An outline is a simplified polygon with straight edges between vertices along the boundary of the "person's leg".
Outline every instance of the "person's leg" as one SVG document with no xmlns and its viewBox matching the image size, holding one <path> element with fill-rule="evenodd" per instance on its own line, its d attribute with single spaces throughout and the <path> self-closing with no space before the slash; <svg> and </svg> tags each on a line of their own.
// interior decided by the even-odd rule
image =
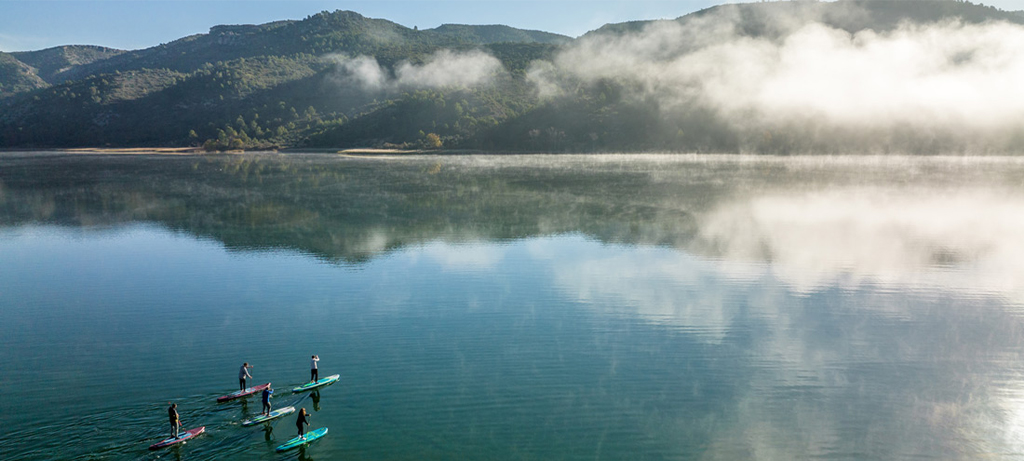
<svg viewBox="0 0 1024 461">
<path fill-rule="evenodd" d="M 239 380 L 240 390 L 245 390 L 246 386 L 246 384 L 245 386 L 246 381 L 244 378 L 240 378 Z"/>
</svg>

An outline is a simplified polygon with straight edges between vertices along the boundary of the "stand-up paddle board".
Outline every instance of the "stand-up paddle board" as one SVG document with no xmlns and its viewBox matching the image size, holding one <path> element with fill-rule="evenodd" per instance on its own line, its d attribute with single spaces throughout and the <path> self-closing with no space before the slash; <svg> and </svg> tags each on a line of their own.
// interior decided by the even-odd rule
<svg viewBox="0 0 1024 461">
<path fill-rule="evenodd" d="M 300 437 L 296 437 L 277 447 L 275 451 L 280 452 L 285 451 L 307 444 L 324 436 L 328 431 L 328 427 L 323 427 L 304 433 L 304 439 Z"/>
<path fill-rule="evenodd" d="M 341 375 L 336 374 L 318 380 L 314 382 L 310 382 L 302 385 L 293 389 L 293 393 L 297 393 L 307 391 L 331 384 L 339 380 Z"/>
<path fill-rule="evenodd" d="M 294 412 L 295 408 L 291 406 L 287 406 L 270 412 L 269 415 L 259 415 L 242 423 L 243 426 L 250 426 L 265 422 L 267 422 L 277 418 Z"/>
<path fill-rule="evenodd" d="M 154 444 L 149 447 L 149 450 L 155 450 L 176 444 L 184 442 L 204 432 L 205 430 L 205 426 L 189 430 L 190 431 L 180 432 L 177 438 L 168 438 Z"/>
<path fill-rule="evenodd" d="M 267 383 L 261 385 L 248 388 L 241 390 L 225 395 L 221 396 L 217 398 L 217 402 L 223 402 L 250 395 L 255 393 L 260 392 L 269 387 L 271 383 Z"/>
</svg>

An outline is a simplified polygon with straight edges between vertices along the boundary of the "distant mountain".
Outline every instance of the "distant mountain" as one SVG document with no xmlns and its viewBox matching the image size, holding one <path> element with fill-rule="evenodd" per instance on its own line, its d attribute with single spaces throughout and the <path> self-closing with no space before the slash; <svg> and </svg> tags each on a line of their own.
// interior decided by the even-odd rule
<svg viewBox="0 0 1024 461">
<path fill-rule="evenodd" d="M 1021 14 L 954 0 L 916 1 L 842 0 L 834 2 L 772 2 L 716 6 L 669 21 L 639 21 L 606 25 L 577 39 L 540 31 L 521 30 L 501 25 L 443 25 L 434 29 L 419 30 L 348 11 L 322 12 L 298 21 L 280 21 L 257 25 L 224 25 L 151 48 L 127 51 L 91 46 L 66 46 L 31 52 L 0 53 L 0 148 L 97 146 L 205 146 L 209 149 L 311 147 L 436 147 L 509 151 L 594 151 L 623 150 L 743 151 L 751 141 L 715 120 L 715 112 L 692 110 L 682 117 L 666 117 L 657 98 L 642 100 L 626 97 L 631 85 L 609 79 L 592 84 L 574 83 L 556 97 L 544 96 L 532 77 L 568 78 L 552 67 L 535 66 L 596 38 L 637 34 L 656 23 L 669 23 L 692 29 L 712 23 L 732 26 L 741 37 L 782 37 L 812 20 L 851 32 L 867 29 L 888 32 L 902 23 L 928 24 L 956 18 L 967 23 L 998 21 L 1024 24 Z M 770 136 L 771 152 L 800 151 L 803 145 L 778 133 Z M 941 137 L 933 136 L 921 148 L 921 152 L 942 145 Z M 488 85 L 467 84 L 471 79 L 486 80 Z"/>
<path fill-rule="evenodd" d="M 386 20 L 367 18 L 351 11 L 323 12 L 299 21 L 281 21 L 258 25 L 228 25 L 212 27 L 208 34 L 199 34 L 143 50 L 123 51 L 97 47 L 65 47 L 6 55 L 0 81 L 5 95 L 24 93 L 23 98 L 12 98 L 0 115 L 0 146 L 151 145 L 181 145 L 223 138 L 240 139 L 246 147 L 295 146 L 320 125 L 359 113 L 379 95 L 361 95 L 337 86 L 334 56 L 371 56 L 388 68 L 401 61 L 419 62 L 440 49 L 469 51 L 483 47 L 511 69 L 524 70 L 531 60 L 549 55 L 557 44 L 572 40 L 568 37 L 544 32 L 520 30 L 505 26 L 446 25 L 435 29 L 415 30 Z M 248 120 L 244 128 L 235 122 L 240 118 Z"/>
<path fill-rule="evenodd" d="M 433 29 L 425 30 L 424 33 L 433 34 L 443 37 L 455 38 L 460 41 L 477 44 L 510 43 L 530 43 L 563 44 L 570 42 L 571 38 L 561 35 L 541 31 L 516 29 L 505 25 L 469 25 L 445 24 Z"/>
<path fill-rule="evenodd" d="M 36 75 L 48 83 L 55 84 L 101 74 L 134 70 L 163 68 L 179 72 L 191 72 L 206 64 L 262 56 L 293 56 L 297 54 L 325 55 L 333 53 L 366 54 L 375 56 L 382 62 L 392 63 L 413 54 L 428 52 L 443 47 L 463 47 L 507 42 L 529 44 L 558 44 L 570 41 L 569 37 L 545 32 L 521 30 L 505 26 L 444 25 L 435 29 L 414 30 L 386 20 L 367 18 L 352 11 L 337 11 L 333 13 L 322 12 L 300 21 L 280 21 L 259 25 L 224 25 L 212 27 L 208 34 L 198 34 L 142 50 L 126 51 L 94 46 L 65 46 L 36 51 L 10 53 L 19 61 L 37 69 Z"/>
<path fill-rule="evenodd" d="M 506 26 L 484 26 L 448 25 L 421 31 L 408 28 L 387 20 L 368 18 L 352 11 L 337 11 L 333 13 L 322 12 L 300 21 L 280 21 L 259 25 L 224 25 L 212 27 L 209 33 L 191 36 L 147 49 L 125 52 L 110 51 L 106 59 L 84 60 L 72 69 L 66 69 L 67 80 L 116 71 L 137 70 L 145 68 L 164 68 L 181 72 L 193 71 L 205 64 L 261 56 L 292 56 L 298 54 L 324 55 L 334 53 L 365 54 L 377 56 L 379 60 L 390 62 L 405 58 L 410 53 L 423 53 L 442 47 L 460 47 L 505 42 L 528 43 L 563 43 L 571 39 L 564 36 L 542 32 L 517 30 Z"/>
<path fill-rule="evenodd" d="M 12 96 L 18 93 L 22 93 L 27 92 L 48 86 L 47 82 L 37 75 L 37 70 L 19 60 L 11 54 L 0 52 L 0 99 Z"/>
<path fill-rule="evenodd" d="M 60 83 L 72 79 L 64 74 L 74 69 L 124 53 L 126 51 L 97 46 L 77 45 L 55 47 L 37 51 L 10 53 L 20 61 L 37 69 L 37 75 L 43 80 L 50 84 Z"/>
<path fill-rule="evenodd" d="M 840 0 L 831 2 L 805 1 L 782 1 L 721 5 L 708 8 L 671 20 L 634 21 L 608 24 L 589 32 L 581 37 L 636 32 L 654 23 L 674 21 L 686 25 L 716 14 L 735 15 L 738 31 L 751 36 L 769 36 L 788 31 L 812 21 L 817 22 L 852 33 L 869 29 L 878 32 L 891 31 L 902 23 L 930 24 L 955 18 L 968 23 L 980 23 L 990 21 L 1005 21 L 1024 25 L 1024 12 L 1007 12 L 989 6 L 954 0 Z"/>
</svg>

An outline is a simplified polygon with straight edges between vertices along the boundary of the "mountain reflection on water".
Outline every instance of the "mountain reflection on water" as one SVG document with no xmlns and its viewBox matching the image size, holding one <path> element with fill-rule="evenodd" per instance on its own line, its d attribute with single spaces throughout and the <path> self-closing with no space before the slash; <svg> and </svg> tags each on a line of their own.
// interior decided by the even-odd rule
<svg viewBox="0 0 1024 461">
<path fill-rule="evenodd" d="M 1024 450 L 1024 390 L 1017 361 L 1024 334 L 1024 160 L 1005 158 L 800 157 L 674 156 L 670 155 L 357 157 L 259 154 L 190 157 L 41 155 L 0 156 L 0 225 L 9 230 L 50 226 L 104 229 L 146 222 L 239 251 L 291 250 L 329 263 L 369 269 L 291 287 L 287 303 L 317 302 L 317 323 L 344 322 L 346 330 L 369 324 L 370 333 L 345 346 L 366 367 L 347 369 L 345 386 L 376 385 L 349 405 L 369 407 L 344 434 L 353 445 L 409 432 L 437 442 L 434 453 L 457 454 L 445 442 L 482 457 L 512 458 L 507 446 L 522 443 L 524 458 L 581 457 L 743 459 L 857 459 L 1019 457 Z M 393 280 L 384 291 L 358 287 L 389 271 Z M 275 277 L 261 277 L 259 298 L 274 297 Z M 373 308 L 397 318 L 374 324 Z M 344 295 L 359 301 L 359 310 L 336 302 Z M 235 297 L 230 279 L 217 286 Z M 367 459 L 389 454 L 366 448 Z M 420 445 L 399 458 L 415 459 Z"/>
<path fill-rule="evenodd" d="M 35 155 L 0 157 L 0 225 L 48 224 L 89 227 L 148 221 L 197 236 L 217 239 L 233 250 L 292 249 L 332 261 L 361 262 L 391 249 L 433 241 L 460 242 L 502 240 L 579 233 L 604 242 L 668 246 L 699 256 L 727 261 L 768 262 L 798 283 L 815 284 L 815 279 L 839 277 L 897 279 L 926 269 L 968 265 L 1009 274 L 1022 272 L 1024 245 L 1016 236 L 1024 226 L 1024 161 L 1004 158 L 812 157 L 671 156 L 662 155 L 429 157 L 343 157 L 327 155 L 127 156 Z"/>
</svg>

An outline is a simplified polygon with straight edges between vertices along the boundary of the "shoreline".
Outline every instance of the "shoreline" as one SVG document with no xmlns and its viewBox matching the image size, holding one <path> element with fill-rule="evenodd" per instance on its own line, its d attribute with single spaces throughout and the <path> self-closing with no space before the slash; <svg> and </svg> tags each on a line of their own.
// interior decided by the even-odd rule
<svg viewBox="0 0 1024 461">
<path fill-rule="evenodd" d="M 361 148 L 338 149 L 334 148 L 293 148 L 258 150 L 232 150 L 207 152 L 201 148 L 191 147 L 81 147 L 77 148 L 39 148 L 17 149 L 0 149 L 0 155 L 43 153 L 117 155 L 210 155 L 274 153 L 287 154 L 335 154 L 349 156 L 393 156 L 416 155 L 462 155 L 495 154 L 490 152 L 478 151 L 436 149 L 438 150 L 414 149 Z"/>
<path fill-rule="evenodd" d="M 88 155 L 165 156 L 198 156 L 275 154 L 284 155 L 335 155 L 340 157 L 357 158 L 395 159 L 417 156 L 512 156 L 516 155 L 539 156 L 597 156 L 620 155 L 660 155 L 687 156 L 701 158 L 718 158 L 723 157 L 740 159 L 823 158 L 941 158 L 966 159 L 1012 159 L 1024 161 L 1024 155 L 1008 153 L 987 153 L 979 154 L 957 153 L 934 154 L 870 153 L 827 154 L 765 154 L 718 152 L 644 151 L 628 152 L 555 152 L 531 151 L 489 151 L 465 149 L 422 149 L 364 148 L 290 148 L 259 150 L 233 150 L 208 152 L 198 147 L 79 147 L 75 148 L 48 148 L 0 149 L 0 158 L 5 157 L 41 155 Z"/>
</svg>

